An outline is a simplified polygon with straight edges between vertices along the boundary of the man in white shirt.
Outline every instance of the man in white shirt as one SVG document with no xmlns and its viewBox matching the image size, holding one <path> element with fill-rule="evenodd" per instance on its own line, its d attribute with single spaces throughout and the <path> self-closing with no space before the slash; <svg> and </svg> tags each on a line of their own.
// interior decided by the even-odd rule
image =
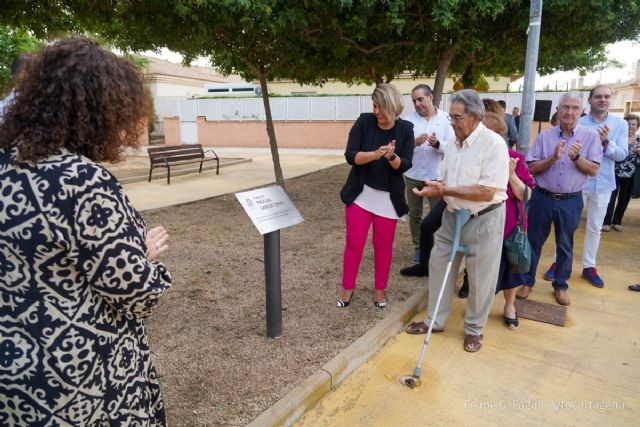
<svg viewBox="0 0 640 427">
<path fill-rule="evenodd" d="M 12 76 L 14 87 L 4 99 L 0 100 L 0 122 L 3 121 L 6 111 L 12 103 L 20 86 L 20 80 L 25 75 L 26 67 L 31 57 L 31 54 L 19 54 L 14 60 L 12 64 Z"/>
<path fill-rule="evenodd" d="M 411 114 L 404 118 L 414 124 L 415 147 L 412 162 L 412 166 L 405 174 L 405 194 L 409 210 L 409 224 L 414 250 L 413 262 L 418 264 L 420 257 L 420 226 L 423 216 L 423 206 L 424 198 L 417 196 L 413 193 L 413 188 L 422 189 L 426 180 L 436 180 L 438 168 L 442 159 L 447 142 L 456 138 L 446 112 L 439 110 L 433 103 L 433 96 L 431 88 L 425 84 L 420 84 L 413 88 L 411 95 L 415 111 Z M 427 197 L 431 211 L 439 200 L 439 196 Z"/>
<path fill-rule="evenodd" d="M 463 226 L 459 244 L 467 247 L 466 266 L 469 277 L 469 295 L 464 317 L 464 349 L 469 352 L 477 352 L 481 347 L 482 335 L 494 298 L 502 249 L 505 214 L 504 201 L 508 198 L 506 193 L 509 171 L 509 157 L 506 145 L 501 137 L 483 125 L 484 107 L 478 93 L 472 90 L 461 90 L 451 95 L 450 117 L 456 137 L 456 141 L 448 144 L 438 172 L 438 181 L 426 181 L 424 189 L 415 192 L 424 197 L 436 195 L 443 196 L 448 204 L 442 218 L 442 224 L 435 236 L 435 245 L 432 251 L 429 264 L 429 287 L 428 318 L 426 322 L 413 322 L 404 329 L 411 334 L 425 333 L 433 321 L 433 332 L 443 332 L 450 309 L 455 287 L 456 274 L 450 274 L 446 283 L 443 283 L 447 263 L 452 248 L 455 226 L 454 209 L 468 209 L 472 215 L 469 221 Z M 458 272 L 463 256 L 459 251 L 453 260 L 451 271 Z M 444 289 L 438 312 L 434 310 L 442 285 Z"/>
</svg>

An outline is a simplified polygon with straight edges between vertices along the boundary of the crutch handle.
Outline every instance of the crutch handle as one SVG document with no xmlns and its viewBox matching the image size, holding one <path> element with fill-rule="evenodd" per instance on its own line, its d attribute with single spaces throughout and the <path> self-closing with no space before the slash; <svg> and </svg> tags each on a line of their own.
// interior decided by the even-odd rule
<svg viewBox="0 0 640 427">
<path fill-rule="evenodd" d="M 452 262 L 455 256 L 459 249 L 459 245 L 461 233 L 462 228 L 470 218 L 471 214 L 469 210 L 465 209 L 455 209 L 454 212 L 455 225 L 454 236 L 451 250 L 448 261 Z M 466 248 L 462 251 L 466 253 Z"/>
</svg>

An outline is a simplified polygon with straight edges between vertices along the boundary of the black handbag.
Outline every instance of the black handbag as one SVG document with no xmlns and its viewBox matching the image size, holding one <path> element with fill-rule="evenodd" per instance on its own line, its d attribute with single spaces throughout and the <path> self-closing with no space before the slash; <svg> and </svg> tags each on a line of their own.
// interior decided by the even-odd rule
<svg viewBox="0 0 640 427">
<path fill-rule="evenodd" d="M 516 210 L 519 214 L 517 224 L 504 242 L 504 247 L 511 272 L 521 274 L 526 273 L 530 270 L 531 260 L 531 246 L 527 236 L 527 233 L 523 225 L 524 219 L 528 209 L 528 198 L 529 188 L 525 185 L 523 204 L 523 209 L 520 211 L 517 198 L 515 202 L 516 206 Z"/>
</svg>

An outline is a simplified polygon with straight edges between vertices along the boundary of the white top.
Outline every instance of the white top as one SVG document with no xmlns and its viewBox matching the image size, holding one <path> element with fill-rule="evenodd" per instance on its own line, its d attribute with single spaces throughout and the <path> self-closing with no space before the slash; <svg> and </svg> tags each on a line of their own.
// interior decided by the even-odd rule
<svg viewBox="0 0 640 427">
<path fill-rule="evenodd" d="M 13 102 L 16 95 L 14 87 L 4 99 L 0 100 L 0 122 L 2 121 L 6 112 L 6 111 Z"/>
<path fill-rule="evenodd" d="M 450 196 L 445 196 L 449 211 L 457 209 L 468 209 L 474 214 L 493 204 L 507 200 L 506 188 L 508 183 L 509 167 L 509 160 L 508 149 L 501 136 L 485 127 L 481 122 L 460 147 L 459 140 L 447 145 L 444 157 L 438 172 L 438 179 L 444 181 L 447 186 L 454 187 L 477 185 L 496 188 L 492 201 L 472 201 Z"/>
<path fill-rule="evenodd" d="M 399 219 L 391 200 L 389 192 L 378 190 L 365 185 L 364 185 L 363 190 L 353 202 L 368 212 L 369 212 L 379 216 L 391 219 Z"/>
<path fill-rule="evenodd" d="M 433 148 L 426 142 L 419 146 L 415 147 L 412 162 L 412 167 L 404 173 L 409 178 L 417 180 L 436 180 L 438 168 L 443 156 L 447 143 L 455 139 L 455 135 L 449 119 L 448 114 L 441 110 L 436 109 L 436 114 L 429 119 L 421 116 L 416 111 L 404 118 L 414 124 L 414 139 L 423 134 L 432 135 L 430 134 L 435 133 L 437 139 L 440 143 L 438 149 Z"/>
</svg>

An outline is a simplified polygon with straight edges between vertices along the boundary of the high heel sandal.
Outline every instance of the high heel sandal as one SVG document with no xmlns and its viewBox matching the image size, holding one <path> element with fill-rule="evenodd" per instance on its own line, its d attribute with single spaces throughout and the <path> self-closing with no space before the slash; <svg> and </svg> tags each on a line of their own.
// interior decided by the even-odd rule
<svg viewBox="0 0 640 427">
<path fill-rule="evenodd" d="M 352 291 L 350 297 L 351 298 L 347 301 L 343 301 L 343 300 L 339 298 L 337 302 L 337 307 L 340 308 L 344 308 L 348 307 L 350 303 L 353 299 L 354 295 L 354 291 Z"/>
<path fill-rule="evenodd" d="M 378 308 L 385 308 L 387 305 L 386 292 L 384 295 L 384 299 L 380 301 L 376 301 L 374 298 L 374 305 Z"/>
<path fill-rule="evenodd" d="M 504 320 L 505 324 L 509 329 L 514 330 L 518 328 L 519 324 L 519 320 L 517 315 L 517 313 L 515 318 L 509 318 L 505 316 L 504 315 Z"/>
</svg>

